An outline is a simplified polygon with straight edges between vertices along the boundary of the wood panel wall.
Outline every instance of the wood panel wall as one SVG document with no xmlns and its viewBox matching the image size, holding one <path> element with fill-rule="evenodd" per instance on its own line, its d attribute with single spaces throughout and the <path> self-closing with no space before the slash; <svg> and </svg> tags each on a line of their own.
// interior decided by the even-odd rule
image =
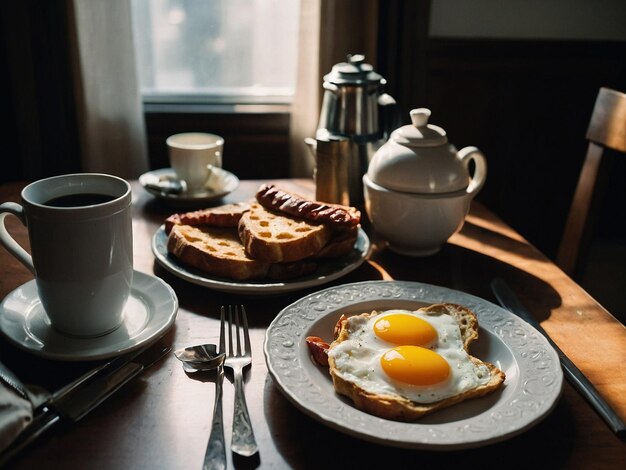
<svg viewBox="0 0 626 470">
<path fill-rule="evenodd" d="M 414 80 L 419 79 L 422 83 L 407 83 L 395 72 L 401 83 L 389 80 L 389 91 L 399 102 L 406 112 L 415 107 L 429 107 L 432 112 L 431 122 L 445 128 L 451 141 L 459 148 L 469 145 L 477 145 L 487 156 L 489 167 L 488 181 L 478 197 L 549 256 L 554 258 L 586 149 L 585 133 L 598 90 L 602 85 L 626 91 L 626 43 L 594 41 L 558 41 L 430 39 L 415 37 L 415 50 L 406 54 L 405 59 L 419 53 L 423 58 L 411 74 Z M 598 227 L 603 232 L 624 237 L 623 213 L 626 200 L 625 184 L 616 182 L 610 183 L 609 196 L 604 198 L 603 217 Z M 614 173 L 626 170 L 623 159 L 617 159 Z"/>
</svg>

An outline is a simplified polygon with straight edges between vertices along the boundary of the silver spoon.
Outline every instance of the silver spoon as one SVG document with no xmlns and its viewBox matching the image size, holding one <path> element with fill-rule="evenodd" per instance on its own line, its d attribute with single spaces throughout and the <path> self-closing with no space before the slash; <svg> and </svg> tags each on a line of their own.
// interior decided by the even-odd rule
<svg viewBox="0 0 626 470">
<path fill-rule="evenodd" d="M 147 188 L 152 189 L 158 191 L 162 194 L 173 194 L 177 195 L 186 192 L 186 184 L 183 180 L 168 179 L 163 180 L 159 180 L 158 182 L 150 182 L 145 185 Z"/>
<path fill-rule="evenodd" d="M 217 346 L 213 344 L 202 345 L 192 346 L 176 350 L 174 354 L 181 361 L 186 372 L 207 371 L 215 369 L 222 365 L 225 359 L 225 353 L 217 353 Z"/>
<path fill-rule="evenodd" d="M 209 439 L 205 455 L 203 469 L 226 469 L 227 463 L 223 424 L 222 401 L 222 389 L 224 374 L 224 370 L 223 366 L 225 358 L 225 353 L 217 353 L 217 349 L 215 345 L 211 344 L 206 344 L 184 348 L 175 351 L 175 356 L 181 361 L 186 372 L 206 371 L 210 370 L 217 369 L 217 375 L 215 383 L 215 398 L 212 425 Z"/>
</svg>

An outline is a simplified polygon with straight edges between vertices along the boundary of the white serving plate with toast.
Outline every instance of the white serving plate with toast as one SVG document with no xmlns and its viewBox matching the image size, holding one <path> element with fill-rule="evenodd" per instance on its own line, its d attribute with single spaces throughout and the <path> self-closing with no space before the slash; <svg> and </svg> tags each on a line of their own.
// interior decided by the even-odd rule
<svg viewBox="0 0 626 470">
<path fill-rule="evenodd" d="M 269 372 L 278 388 L 301 411 L 331 428 L 359 438 L 380 444 L 413 449 L 454 450 L 483 446 L 510 438 L 527 430 L 549 414 L 557 402 L 562 390 L 563 376 L 558 356 L 543 335 L 523 320 L 498 306 L 479 298 L 459 291 L 415 282 L 393 281 L 366 281 L 333 287 L 305 296 L 282 310 L 267 329 L 264 346 L 264 353 Z M 388 420 L 359 411 L 350 400 L 336 393 L 328 369 L 317 364 L 311 357 L 306 341 L 306 336 L 317 336 L 330 343 L 335 325 L 342 313 L 348 316 L 374 310 L 385 310 L 395 308 L 413 309 L 440 302 L 456 303 L 467 307 L 476 313 L 479 324 L 479 338 L 470 346 L 470 352 L 482 360 L 490 362 L 506 373 L 506 379 L 501 389 L 487 396 L 466 401 L 423 417 L 411 423 Z"/>
<path fill-rule="evenodd" d="M 364 231 L 359 227 L 357 239 L 351 253 L 341 258 L 320 260 L 318 269 L 312 274 L 286 281 L 279 281 L 264 280 L 240 282 L 212 276 L 183 263 L 169 253 L 167 249 L 167 235 L 163 224 L 155 233 L 152 239 L 152 250 L 158 264 L 174 275 L 189 282 L 219 291 L 239 294 L 266 295 L 282 294 L 325 284 L 348 274 L 357 268 L 369 257 L 371 249 L 370 240 Z"/>
</svg>

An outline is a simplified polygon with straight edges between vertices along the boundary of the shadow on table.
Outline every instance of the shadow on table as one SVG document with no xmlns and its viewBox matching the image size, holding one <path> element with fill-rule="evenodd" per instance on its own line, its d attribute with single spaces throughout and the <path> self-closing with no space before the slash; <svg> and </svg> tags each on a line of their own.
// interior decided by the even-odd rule
<svg viewBox="0 0 626 470">
<path fill-rule="evenodd" d="M 362 440 L 336 431 L 320 423 L 297 410 L 282 394 L 268 375 L 264 391 L 265 413 L 276 450 L 289 467 L 302 469 L 359 468 L 456 468 L 480 466 L 489 467 L 499 461 L 501 466 L 515 463 L 514 468 L 562 468 L 570 457 L 575 440 L 574 427 L 568 420 L 566 405 L 558 404 L 555 410 L 535 426 L 522 434 L 502 442 L 479 448 L 451 451 L 414 450 L 386 446 Z"/>
</svg>

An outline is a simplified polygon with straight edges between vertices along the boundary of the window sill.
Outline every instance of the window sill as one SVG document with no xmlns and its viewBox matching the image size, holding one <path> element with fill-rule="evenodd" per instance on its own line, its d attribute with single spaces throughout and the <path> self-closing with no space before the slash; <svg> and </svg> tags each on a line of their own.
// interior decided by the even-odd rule
<svg viewBox="0 0 626 470">
<path fill-rule="evenodd" d="M 241 179 L 270 178 L 281 178 L 290 176 L 289 153 L 289 131 L 291 106 L 287 104 L 167 103 L 144 103 L 144 112 L 148 142 L 150 169 L 169 167 L 167 151 L 165 141 L 169 135 L 185 132 L 207 132 L 221 135 L 225 140 L 223 164 L 225 169 L 232 172 Z"/>
<path fill-rule="evenodd" d="M 234 113 L 249 114 L 289 114 L 291 111 L 291 104 L 273 104 L 251 103 L 238 104 L 232 103 L 180 103 L 150 102 L 146 101 L 144 104 L 144 112 L 147 114 L 164 113 L 171 114 L 228 114 Z"/>
</svg>

